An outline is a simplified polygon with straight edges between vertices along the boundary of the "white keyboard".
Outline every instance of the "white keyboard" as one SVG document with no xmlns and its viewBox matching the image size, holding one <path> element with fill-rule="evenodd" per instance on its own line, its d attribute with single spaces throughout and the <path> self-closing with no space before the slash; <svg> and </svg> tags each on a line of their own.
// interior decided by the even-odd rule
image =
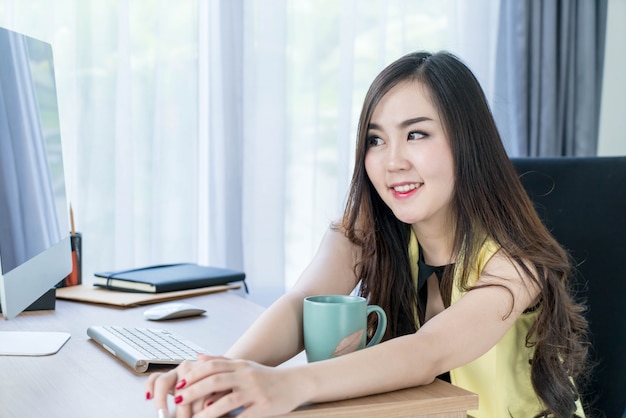
<svg viewBox="0 0 626 418">
<path fill-rule="evenodd" d="M 176 365 L 185 360 L 196 360 L 198 353 L 208 353 L 208 351 L 174 332 L 161 329 L 115 326 L 90 326 L 87 331 L 87 335 L 134 370 L 141 373 L 145 372 L 151 364 Z"/>
</svg>

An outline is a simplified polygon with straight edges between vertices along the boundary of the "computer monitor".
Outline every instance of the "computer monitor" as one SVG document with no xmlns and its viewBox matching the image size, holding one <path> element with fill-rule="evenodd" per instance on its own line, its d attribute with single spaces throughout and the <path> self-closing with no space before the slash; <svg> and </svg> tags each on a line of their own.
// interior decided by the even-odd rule
<svg viewBox="0 0 626 418">
<path fill-rule="evenodd" d="M 18 315 L 70 273 L 72 269 L 69 220 L 69 214 L 66 196 L 52 49 L 51 44 L 0 27 L 0 122 L 0 304 L 3 315 L 7 320 Z"/>
</svg>

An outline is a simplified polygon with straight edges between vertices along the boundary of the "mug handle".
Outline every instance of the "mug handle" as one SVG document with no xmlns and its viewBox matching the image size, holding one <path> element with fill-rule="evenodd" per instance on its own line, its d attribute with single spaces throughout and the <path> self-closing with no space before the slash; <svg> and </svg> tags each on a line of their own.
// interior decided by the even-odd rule
<svg viewBox="0 0 626 418">
<path fill-rule="evenodd" d="M 368 318 L 371 313 L 376 313 L 378 317 L 377 329 L 374 335 L 366 347 L 369 347 L 379 343 L 381 341 L 386 329 L 387 321 L 386 313 L 380 306 L 376 305 L 368 305 L 366 312 Z"/>
</svg>

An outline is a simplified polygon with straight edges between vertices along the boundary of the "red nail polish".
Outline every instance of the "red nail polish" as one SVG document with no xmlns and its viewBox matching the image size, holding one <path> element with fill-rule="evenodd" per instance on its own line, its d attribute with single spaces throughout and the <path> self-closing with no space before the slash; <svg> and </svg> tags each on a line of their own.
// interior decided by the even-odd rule
<svg viewBox="0 0 626 418">
<path fill-rule="evenodd" d="M 186 380 L 184 379 L 182 379 L 176 384 L 175 389 L 182 389 L 186 384 Z"/>
<path fill-rule="evenodd" d="M 181 395 L 177 395 L 174 399 L 175 404 L 180 404 L 183 400 L 182 396 Z"/>
<path fill-rule="evenodd" d="M 206 403 L 206 407 L 207 407 L 211 406 L 214 402 L 213 401 L 209 401 Z"/>
<path fill-rule="evenodd" d="M 152 397 L 152 396 L 151 392 L 146 392 L 146 400 L 150 400 Z"/>
</svg>

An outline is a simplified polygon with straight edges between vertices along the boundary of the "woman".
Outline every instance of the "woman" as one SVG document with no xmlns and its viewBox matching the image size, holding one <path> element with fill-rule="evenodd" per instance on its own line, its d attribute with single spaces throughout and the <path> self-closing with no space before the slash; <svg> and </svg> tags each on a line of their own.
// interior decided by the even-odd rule
<svg viewBox="0 0 626 418">
<path fill-rule="evenodd" d="M 202 356 L 197 362 L 184 363 L 169 373 L 152 375 L 147 381 L 147 398 L 154 397 L 157 409 L 164 413 L 167 393 L 174 393 L 178 416 L 216 417 L 240 407 L 244 418 L 286 413 L 305 402 L 330 401 L 426 384 L 440 376 L 479 395 L 480 410 L 469 413 L 476 417 L 584 416 L 574 382 L 585 366 L 587 325 L 566 287 L 570 267 L 568 257 L 540 222 L 506 154 L 482 90 L 470 70 L 450 53 L 416 53 L 404 56 L 380 72 L 366 95 L 359 123 L 356 161 L 349 197 L 343 218 L 329 229 L 318 252 L 295 286 L 274 304 L 223 357 Z M 376 346 L 325 361 L 290 367 L 273 368 L 303 350 L 302 317 L 303 297 L 316 294 L 350 293 L 358 283 L 361 294 L 385 309 L 389 320 L 384 341 Z"/>
</svg>

